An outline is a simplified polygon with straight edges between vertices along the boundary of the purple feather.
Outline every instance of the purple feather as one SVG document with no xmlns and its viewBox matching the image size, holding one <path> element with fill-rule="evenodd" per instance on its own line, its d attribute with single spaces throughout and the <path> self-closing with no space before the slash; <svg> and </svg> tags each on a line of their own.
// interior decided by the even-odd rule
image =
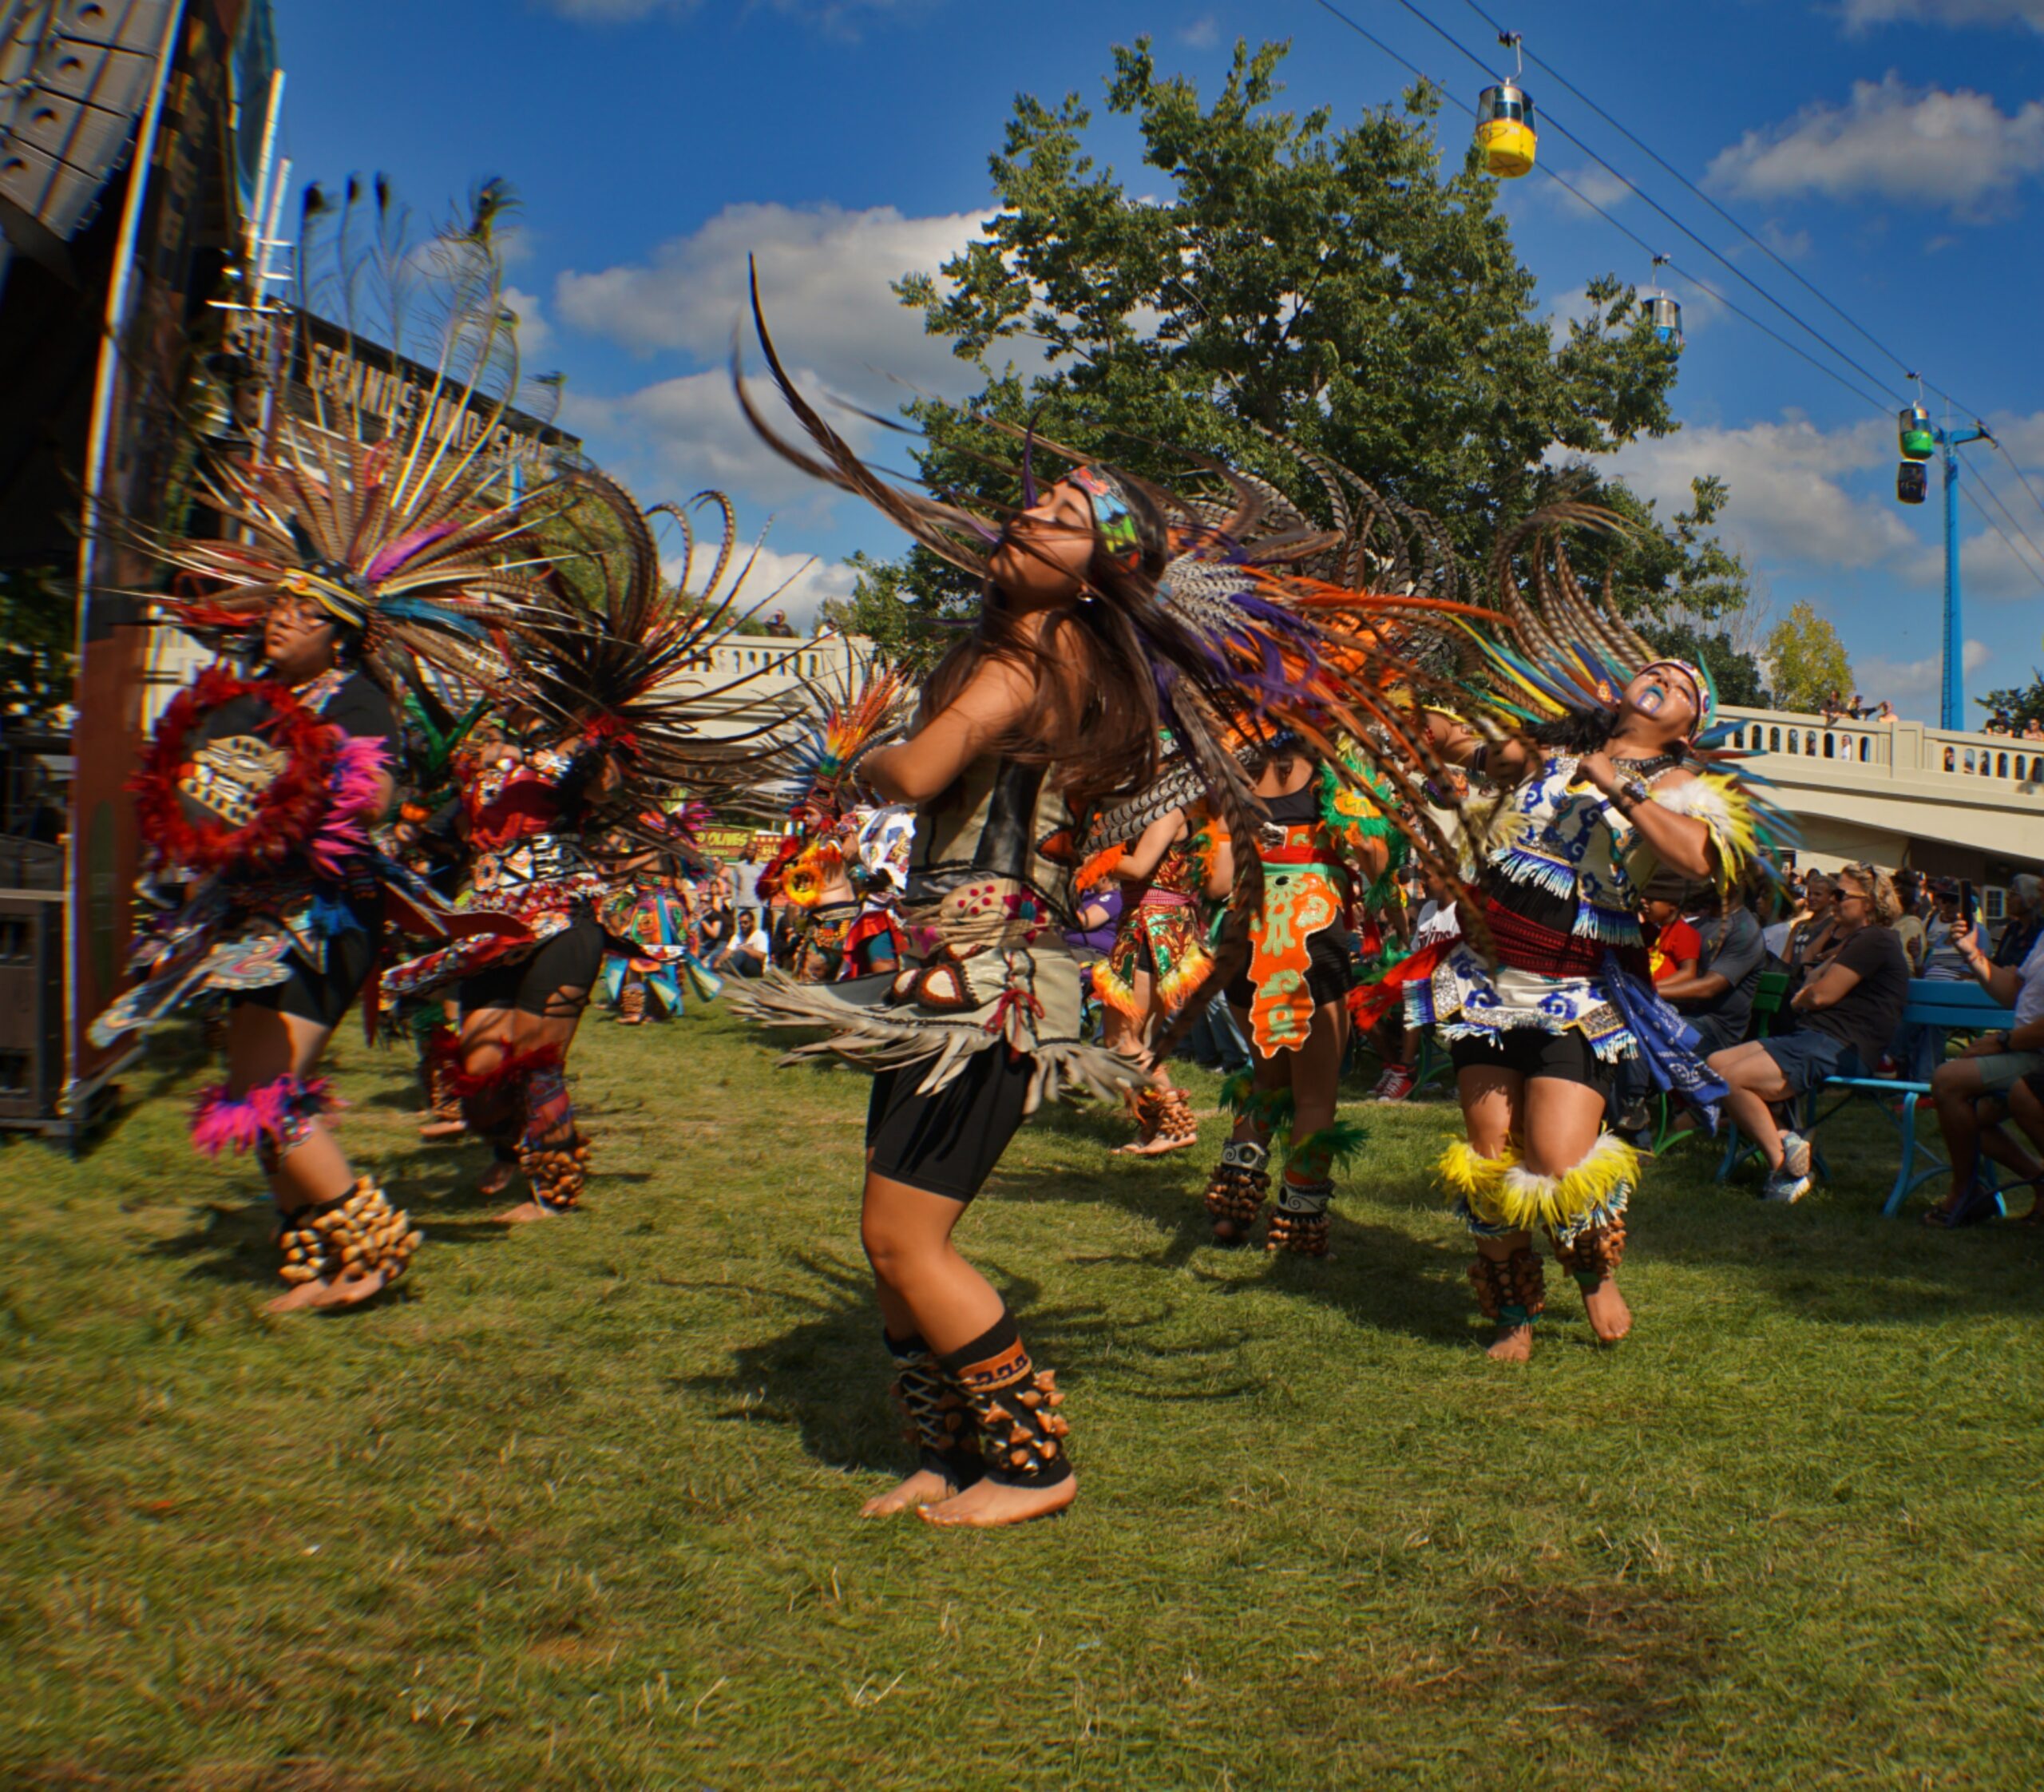
<svg viewBox="0 0 2044 1792">
<path fill-rule="evenodd" d="M 372 585 L 391 575 L 421 551 L 455 533 L 460 525 L 451 520 L 444 520 L 405 534 L 385 545 L 371 560 L 364 570 L 364 577 Z"/>
</svg>

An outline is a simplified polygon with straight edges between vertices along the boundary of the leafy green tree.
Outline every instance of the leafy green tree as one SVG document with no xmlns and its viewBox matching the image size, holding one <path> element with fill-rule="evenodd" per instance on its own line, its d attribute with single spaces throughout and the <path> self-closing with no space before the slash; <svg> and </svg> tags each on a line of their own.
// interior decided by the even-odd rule
<svg viewBox="0 0 2044 1792">
<path fill-rule="evenodd" d="M 1628 537 L 1583 541 L 1575 563 L 1642 617 L 1678 608 L 1708 617 L 1744 602 L 1745 572 L 1707 532 L 1726 494 L 1719 482 L 1699 482 L 1696 507 L 1668 528 L 1637 495 L 1590 468 L 1586 458 L 1678 426 L 1668 407 L 1677 356 L 1653 336 L 1631 289 L 1610 275 L 1590 283 L 1590 311 L 1555 340 L 1475 156 L 1444 172 L 1432 125 L 1440 96 L 1424 85 L 1341 127 L 1325 108 L 1298 117 L 1273 107 L 1285 45 L 1238 46 L 1228 78 L 1210 107 L 1183 77 L 1159 77 L 1147 40 L 1115 50 L 1107 109 L 1136 120 L 1161 192 L 1131 192 L 1084 149 L 1092 117 L 1075 94 L 1056 107 L 1020 97 L 991 171 L 1001 210 L 936 280 L 911 275 L 897 289 L 988 383 L 965 406 L 923 400 L 908 407 L 927 432 L 922 470 L 934 483 L 997 503 L 1015 499 L 1014 483 L 979 457 L 1013 462 L 1016 445 L 982 420 L 1034 421 L 1044 434 L 1171 482 L 1186 478 L 1185 450 L 1274 473 L 1293 492 L 1311 483 L 1272 450 L 1270 433 L 1324 454 L 1446 523 L 1467 562 L 1478 565 L 1500 526 L 1565 490 L 1606 503 L 1638 526 Z M 915 597 L 932 616 L 960 598 L 958 584 L 923 557 L 909 557 L 897 585 L 872 587 L 873 600 Z M 1027 339 L 1048 351 L 1047 370 L 1029 379 L 991 367 L 1000 351 Z"/>
<path fill-rule="evenodd" d="M 75 586 L 52 568 L 0 568 L 0 720 L 10 726 L 46 727 L 57 724 L 74 698 L 76 614 Z"/>
<path fill-rule="evenodd" d="M 1764 651 L 1776 706 L 1783 709 L 1818 712 L 1834 694 L 1849 696 L 1853 685 L 1850 660 L 1835 626 L 1805 601 L 1797 603 L 1769 634 Z"/>
<path fill-rule="evenodd" d="M 2002 721 L 2019 731 L 2034 721 L 2044 725 L 2044 671 L 2033 671 L 2033 681 L 2028 688 L 2014 687 L 1990 692 L 1975 701 L 1988 713 L 1990 720 Z"/>
<path fill-rule="evenodd" d="M 821 621 L 845 634 L 869 636 L 880 656 L 915 679 L 925 675 L 972 619 L 977 597 L 963 580 L 923 550 L 914 549 L 904 563 L 877 561 L 862 552 L 853 553 L 848 562 L 857 573 L 854 591 L 847 599 L 826 601 L 821 609 Z"/>
<path fill-rule="evenodd" d="M 1754 656 L 1737 647 L 1727 631 L 1706 632 L 1689 621 L 1650 622 L 1642 631 L 1656 652 L 1705 666 L 1715 684 L 1720 703 L 1750 708 L 1773 707 L 1760 665 Z"/>
</svg>

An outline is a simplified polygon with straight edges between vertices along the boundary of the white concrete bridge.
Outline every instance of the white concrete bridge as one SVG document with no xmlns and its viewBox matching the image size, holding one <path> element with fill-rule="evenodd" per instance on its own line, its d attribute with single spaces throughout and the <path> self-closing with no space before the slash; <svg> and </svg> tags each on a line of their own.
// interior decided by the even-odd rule
<svg viewBox="0 0 2044 1792">
<path fill-rule="evenodd" d="M 1726 707 L 1721 714 L 1736 728 L 1729 744 L 1749 751 L 1749 768 L 1773 783 L 1777 799 L 1796 818 L 1802 836 L 1801 862 L 1827 868 L 1859 858 L 1998 885 L 2012 870 L 2044 869 L 2044 742 L 1928 728 L 1915 722 L 1835 721 L 1800 713 Z"/>
</svg>

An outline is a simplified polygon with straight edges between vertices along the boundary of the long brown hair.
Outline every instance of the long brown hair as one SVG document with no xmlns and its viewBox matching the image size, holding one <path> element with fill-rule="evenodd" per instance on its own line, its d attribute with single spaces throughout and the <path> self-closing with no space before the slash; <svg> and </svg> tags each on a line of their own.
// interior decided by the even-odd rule
<svg viewBox="0 0 2044 1792">
<path fill-rule="evenodd" d="M 932 672 L 925 688 L 921 720 L 926 722 L 957 700 L 983 664 L 1004 660 L 1029 672 L 1036 692 L 1028 710 L 994 747 L 1004 757 L 1055 767 L 1056 783 L 1075 811 L 1108 797 L 1139 790 L 1158 775 L 1160 704 L 1156 673 L 1131 613 L 1143 609 L 1150 628 L 1182 632 L 1155 599 L 1166 561 L 1163 517 L 1141 490 L 1124 485 L 1142 546 L 1138 563 L 1130 567 L 1107 552 L 1096 532 L 1079 601 L 1050 612 L 1033 639 L 990 580 L 976 628 L 949 652 Z"/>
</svg>

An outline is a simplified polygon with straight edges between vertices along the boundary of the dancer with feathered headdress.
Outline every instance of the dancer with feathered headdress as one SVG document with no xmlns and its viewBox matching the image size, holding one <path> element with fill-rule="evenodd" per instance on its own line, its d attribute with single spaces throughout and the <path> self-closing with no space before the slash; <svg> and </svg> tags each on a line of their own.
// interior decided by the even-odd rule
<svg viewBox="0 0 2044 1792">
<path fill-rule="evenodd" d="M 1635 896 L 1653 866 L 1730 886 L 1777 825 L 1768 807 L 1709 750 L 1716 696 L 1705 669 L 1661 655 L 1581 589 L 1568 561 L 1567 531 L 1613 525 L 1603 513 L 1565 504 L 1531 517 L 1500 541 L 1491 563 L 1508 633 L 1471 632 L 1466 718 L 1436 712 L 1429 730 L 1434 748 L 1489 783 L 1493 794 L 1464 807 L 1472 883 L 1458 905 L 1460 922 L 1399 968 L 1412 1025 L 1435 1025 L 1449 1043 L 1469 1138 L 1448 1149 L 1440 1168 L 1480 1251 L 1471 1271 L 1483 1312 L 1497 1325 L 1491 1356 L 1523 1361 L 1544 1302 L 1544 1266 L 1531 1239 L 1539 1227 L 1583 1290 L 1593 1329 L 1606 1342 L 1625 1336 L 1632 1318 L 1615 1280 L 1639 1165 L 1635 1149 L 1602 1124 L 1614 1065 L 1641 1059 L 1658 1083 L 1713 1115 L 1724 1086 L 1694 1053 L 1694 1033 L 1653 990 Z M 1521 588 L 1520 567 L 1535 567 L 1532 597 Z"/>
<path fill-rule="evenodd" d="M 790 746 L 790 770 L 778 787 L 788 799 L 788 831 L 774 858 L 761 870 L 757 887 L 763 901 L 783 900 L 798 915 L 794 973 L 798 981 L 818 983 L 893 968 L 898 958 L 897 934 L 885 890 L 876 901 L 871 890 L 892 878 L 885 856 L 893 846 L 869 794 L 859 785 L 854 769 L 861 759 L 898 735 L 905 721 L 909 688 L 898 672 L 880 660 L 858 661 L 847 644 L 846 664 L 829 680 L 813 676 L 806 681 L 816 719 Z"/>
<path fill-rule="evenodd" d="M 195 450 L 194 490 L 214 527 L 201 535 L 115 519 L 129 545 L 168 570 L 168 585 L 146 590 L 164 620 L 252 641 L 252 672 L 216 662 L 168 707 L 134 786 L 153 880 L 184 887 L 184 903 L 145 931 L 136 951 L 142 981 L 93 1023 L 102 1042 L 158 1021 L 194 997 L 226 1000 L 228 1078 L 200 1097 L 192 1132 L 201 1150 L 256 1151 L 280 1211 L 287 1308 L 358 1302 L 402 1273 L 419 1236 L 371 1176 L 357 1176 L 319 1118 L 331 1096 L 315 1072 L 331 1032 L 370 976 L 386 912 L 427 932 L 437 926 L 431 891 L 372 847 L 369 832 L 390 807 L 399 728 L 389 694 L 398 659 L 461 660 L 497 613 L 541 596 L 551 562 L 533 537 L 565 500 L 564 482 L 543 479 L 521 494 L 494 446 L 518 376 L 493 236 L 506 196 L 485 186 L 469 216 L 415 244 L 378 183 L 374 254 L 349 240 L 366 202 L 352 182 L 327 280 L 313 225 L 334 209 L 308 188 L 294 310 L 262 319 L 270 334 L 252 375 L 265 421 L 259 442 L 202 442 Z M 386 380 L 373 404 L 360 385 L 337 392 L 314 375 L 317 299 L 370 291 L 365 261 L 406 282 L 382 315 L 390 364 L 410 349 L 399 326 L 430 312 L 434 333 L 418 388 Z"/>
<path fill-rule="evenodd" d="M 736 518 L 721 494 L 697 500 L 720 515 L 723 529 L 709 579 L 699 591 L 689 585 L 695 549 L 685 513 L 665 505 L 643 513 L 612 482 L 584 470 L 576 476 L 578 504 L 555 515 L 547 541 L 558 552 L 557 574 L 530 601 L 505 609 L 489 652 L 470 656 L 464 675 L 497 697 L 502 725 L 455 760 L 467 866 L 450 942 L 384 973 L 383 990 L 394 999 L 454 991 L 461 1015 L 448 1072 L 470 1132 L 489 1143 L 495 1160 L 481 1186 L 495 1193 L 523 1173 L 529 1196 L 500 1216 L 517 1223 L 573 1210 L 586 1183 L 589 1146 L 576 1126 L 566 1074 L 567 1056 L 602 969 L 608 938 L 600 914 L 618 886 L 608 865 L 620 842 L 660 853 L 675 845 L 660 805 L 674 789 L 745 805 L 777 771 L 780 708 L 748 730 L 714 736 L 705 728 L 782 662 L 774 657 L 707 690 L 689 682 L 743 619 L 739 597 L 752 561 L 735 571 Z M 678 579 L 667 582 L 650 519 L 663 510 L 682 524 L 685 542 Z M 652 829 L 638 819 L 651 811 L 664 818 Z"/>
<path fill-rule="evenodd" d="M 1318 614 L 1265 598 L 1239 567 L 1207 589 L 1175 573 L 1171 603 L 1159 601 L 1166 567 L 1202 540 L 1217 558 L 1235 552 L 1196 506 L 1128 472 L 1086 463 L 1040 492 L 1025 479 L 1022 508 L 1001 526 L 957 504 L 899 489 L 869 468 L 794 386 L 768 338 L 755 291 L 755 321 L 771 374 L 807 443 L 790 442 L 761 415 L 739 379 L 739 398 L 762 438 L 798 466 L 873 502 L 933 552 L 986 585 L 977 625 L 932 673 L 910 735 L 861 760 L 858 775 L 882 795 L 917 808 L 908 908 L 911 955 L 895 977 L 817 986 L 772 977 L 728 998 L 766 1025 L 822 1029 L 829 1037 L 792 1055 L 830 1053 L 874 1072 L 862 1222 L 901 1398 L 921 1454 L 917 1472 L 866 1508 L 873 1514 L 917 1509 L 938 1524 L 1012 1524 L 1062 1509 L 1075 1493 L 1054 1374 L 1036 1369 L 1000 1296 L 955 1250 L 951 1234 L 1027 1113 L 1066 1085 L 1111 1096 L 1140 1077 L 1127 1062 L 1080 1037 L 1081 969 L 1068 948 L 1074 815 L 1149 786 L 1160 771 L 1159 727 L 1170 728 L 1236 839 L 1254 833 L 1260 811 L 1235 749 L 1288 728 L 1321 743 L 1329 727 L 1361 728 L 1370 710 L 1401 726 L 1372 691 L 1369 668 L 1388 653 L 1350 621 L 1368 601 L 1349 593 Z M 1222 478 L 1244 533 L 1267 502 L 1249 482 Z M 1242 855 L 1241 882 L 1253 886 L 1256 859 Z"/>
</svg>

